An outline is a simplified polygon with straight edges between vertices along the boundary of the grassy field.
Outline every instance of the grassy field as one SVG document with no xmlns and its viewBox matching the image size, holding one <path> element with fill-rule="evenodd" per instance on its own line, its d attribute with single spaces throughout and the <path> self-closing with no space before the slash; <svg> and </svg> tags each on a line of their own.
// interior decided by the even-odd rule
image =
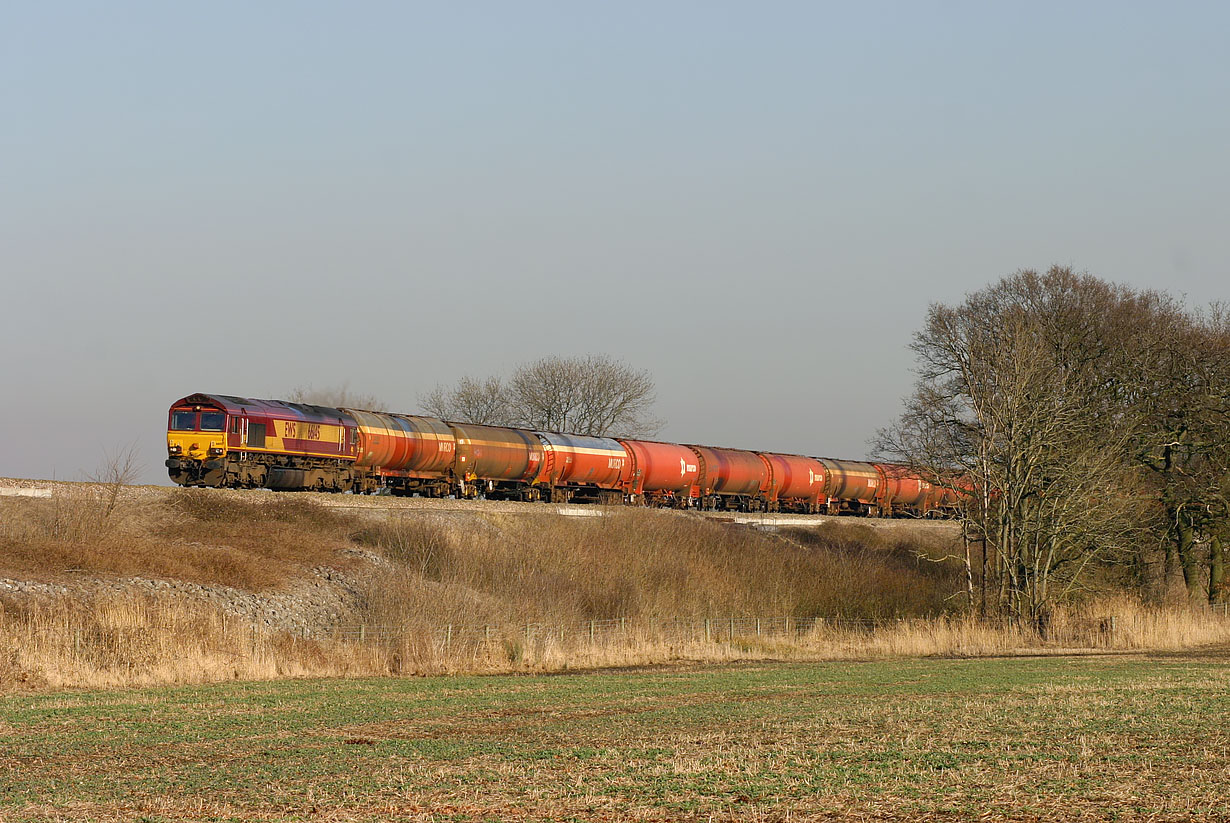
<svg viewBox="0 0 1230 823">
<path fill-rule="evenodd" d="M 1224 819 L 1230 816 L 1230 652 L 1184 656 L 1132 656 L 761 665 L 537 676 L 277 681 L 134 691 L 17 695 L 0 698 L 0 820 L 685 820 Z"/>
</svg>

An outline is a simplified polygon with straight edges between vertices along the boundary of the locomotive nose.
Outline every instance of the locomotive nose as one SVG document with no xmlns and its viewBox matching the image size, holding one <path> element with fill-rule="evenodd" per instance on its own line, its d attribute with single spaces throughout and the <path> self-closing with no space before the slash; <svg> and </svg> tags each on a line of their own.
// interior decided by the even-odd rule
<svg viewBox="0 0 1230 823">
<path fill-rule="evenodd" d="M 205 458 L 207 443 L 203 442 L 199 436 L 191 438 L 184 437 L 171 434 L 168 438 L 168 453 L 173 456 L 188 458 L 199 460 Z"/>
</svg>

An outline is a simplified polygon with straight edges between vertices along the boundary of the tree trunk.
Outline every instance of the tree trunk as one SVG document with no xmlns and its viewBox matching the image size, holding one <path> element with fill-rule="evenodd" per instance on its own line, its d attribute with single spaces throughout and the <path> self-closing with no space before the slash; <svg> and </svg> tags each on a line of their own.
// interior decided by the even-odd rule
<svg viewBox="0 0 1230 823">
<path fill-rule="evenodd" d="M 973 614 L 975 603 L 975 594 L 970 543 L 967 523 L 962 523 L 962 537 L 963 541 L 969 613 Z"/>
<path fill-rule="evenodd" d="M 1190 521 L 1181 511 L 1177 518 L 1176 550 L 1180 561 L 1187 591 L 1190 599 L 1196 601 L 1202 598 L 1203 592 L 1199 561 L 1196 555 L 1196 548 L 1194 538 L 1194 530 Z"/>
<path fill-rule="evenodd" d="M 1210 575 L 1208 596 L 1210 604 L 1221 604 L 1227 601 L 1227 589 L 1224 573 L 1224 557 L 1222 544 L 1220 536 L 1214 535 L 1210 541 Z"/>
<path fill-rule="evenodd" d="M 981 611 L 980 616 L 986 618 L 988 614 L 987 594 L 988 588 L 988 578 L 989 568 L 987 552 L 987 539 L 984 532 L 980 540 L 981 556 Z"/>
</svg>

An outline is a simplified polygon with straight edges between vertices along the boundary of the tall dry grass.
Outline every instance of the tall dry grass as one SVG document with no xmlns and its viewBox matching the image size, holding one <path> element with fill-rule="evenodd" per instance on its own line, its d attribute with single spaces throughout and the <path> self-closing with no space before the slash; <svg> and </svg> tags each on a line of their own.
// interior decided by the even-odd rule
<svg viewBox="0 0 1230 823">
<path fill-rule="evenodd" d="M 393 561 L 394 570 L 382 575 L 368 591 L 366 621 L 376 623 L 574 623 L 592 619 L 724 615 L 789 615 L 800 619 L 820 615 L 871 618 L 917 617 L 950 613 L 960 606 L 961 567 L 953 560 L 937 562 L 927 557 L 951 555 L 951 546 L 884 536 L 865 526 L 828 524 L 818 529 L 797 529 L 779 535 L 675 513 L 631 510 L 600 518 L 564 518 L 552 515 L 489 515 L 465 528 L 415 515 L 394 516 L 355 535 L 356 541 Z"/>
<path fill-rule="evenodd" d="M 1205 612 L 1153 608 L 1122 597 L 1056 612 L 1055 622 L 1062 639 L 1045 641 L 1028 628 L 952 615 L 884 622 L 872 628 L 823 620 L 799 629 L 754 634 L 745 627 L 729 635 L 718 620 L 710 637 L 694 628 L 682 631 L 671 623 L 643 620 L 590 635 L 583 626 L 517 625 L 487 626 L 483 632 L 409 624 L 393 635 L 307 639 L 261 629 L 221 611 L 215 605 L 154 596 L 118 595 L 86 602 L 50 601 L 16 606 L 0 602 L 0 690 L 121 687 L 289 677 L 531 672 L 600 667 L 745 660 L 850 660 L 934 656 L 965 657 L 1027 653 L 1070 653 L 1078 649 L 1112 650 L 1175 649 L 1230 643 L 1230 620 Z"/>
<path fill-rule="evenodd" d="M 343 569 L 357 605 L 304 638 L 254 625 L 219 601 L 148 594 L 97 594 L 98 588 L 69 585 L 74 597 L 0 594 L 0 689 L 98 687 L 284 677 L 556 670 L 566 668 L 745 659 L 845 659 L 900 656 L 1005 654 L 1027 649 L 1171 649 L 1230 642 L 1230 620 L 1184 609 L 1151 608 L 1122 596 L 1057 609 L 1044 639 L 1028 628 L 964 617 L 963 574 L 951 531 L 878 528 L 848 521 L 773 533 L 673 512 L 616 510 L 603 517 L 566 518 L 553 515 L 406 511 L 361 516 L 327 508 L 300 496 L 179 491 L 146 502 L 109 499 L 84 489 L 74 497 L 3 502 L 0 519 L 0 577 L 70 583 L 121 576 L 185 580 L 257 593 L 281 591 L 297 581 L 322 585 L 314 570 Z M 785 622 L 752 632 L 748 619 L 773 617 Z M 696 629 L 715 617 L 716 632 Z M 849 620 L 877 620 L 873 628 Z M 686 629 L 671 618 L 690 618 Z"/>
<path fill-rule="evenodd" d="M 270 631 L 227 613 L 213 604 L 153 595 L 128 594 L 103 596 L 82 601 L 61 598 L 22 603 L 0 601 L 0 688 L 100 688 L 304 676 L 343 676 L 381 672 L 385 651 L 368 646 L 339 644 L 297 638 L 284 632 Z"/>
</svg>

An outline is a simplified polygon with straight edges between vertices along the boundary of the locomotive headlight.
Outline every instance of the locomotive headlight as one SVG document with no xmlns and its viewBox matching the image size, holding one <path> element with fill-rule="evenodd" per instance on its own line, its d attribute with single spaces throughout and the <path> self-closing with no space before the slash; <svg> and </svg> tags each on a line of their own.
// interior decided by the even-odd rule
<svg viewBox="0 0 1230 823">
<path fill-rule="evenodd" d="M 217 447 L 211 447 L 208 451 L 209 454 L 213 456 L 219 456 L 224 453 L 224 449 Z"/>
<path fill-rule="evenodd" d="M 168 452 L 171 454 L 178 454 L 182 452 L 182 446 L 176 444 L 168 446 Z"/>
</svg>

